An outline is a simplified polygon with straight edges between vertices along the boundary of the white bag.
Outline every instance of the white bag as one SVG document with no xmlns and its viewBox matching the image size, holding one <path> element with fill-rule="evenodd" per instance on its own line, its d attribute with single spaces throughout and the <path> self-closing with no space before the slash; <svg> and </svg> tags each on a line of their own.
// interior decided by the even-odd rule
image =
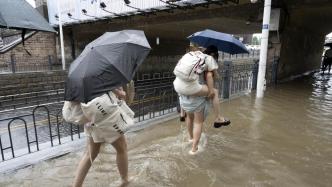
<svg viewBox="0 0 332 187">
<path fill-rule="evenodd" d="M 85 117 L 81 108 L 81 104 L 79 102 L 65 101 L 63 106 L 62 111 L 63 118 L 66 122 L 71 123 L 78 125 L 83 125 L 88 122 L 88 119 Z"/>
<path fill-rule="evenodd" d="M 124 101 L 118 99 L 112 91 L 108 93 L 103 95 L 92 100 L 86 104 L 81 103 L 81 107 L 84 114 L 91 122 L 95 126 L 101 129 L 105 128 L 105 129 L 109 130 L 110 129 L 119 133 L 119 134 L 123 134 L 129 130 L 132 125 L 134 125 L 134 113 L 127 105 Z"/>
<path fill-rule="evenodd" d="M 193 81 L 198 80 L 199 76 L 206 68 L 205 60 L 206 56 L 206 55 L 199 51 L 194 51 L 196 52 L 191 52 L 187 53 L 180 59 L 175 68 L 173 72 L 175 76 L 183 80 L 188 81 Z"/>
</svg>

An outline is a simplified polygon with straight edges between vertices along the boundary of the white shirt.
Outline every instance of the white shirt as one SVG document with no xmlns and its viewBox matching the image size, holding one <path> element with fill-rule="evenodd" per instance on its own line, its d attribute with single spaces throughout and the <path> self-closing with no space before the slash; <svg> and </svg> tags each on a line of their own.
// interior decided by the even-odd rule
<svg viewBox="0 0 332 187">
<path fill-rule="evenodd" d="M 212 71 L 218 69 L 218 65 L 216 61 L 212 56 L 208 55 L 205 56 L 207 56 L 205 60 L 205 62 L 207 66 L 207 71 Z"/>
</svg>

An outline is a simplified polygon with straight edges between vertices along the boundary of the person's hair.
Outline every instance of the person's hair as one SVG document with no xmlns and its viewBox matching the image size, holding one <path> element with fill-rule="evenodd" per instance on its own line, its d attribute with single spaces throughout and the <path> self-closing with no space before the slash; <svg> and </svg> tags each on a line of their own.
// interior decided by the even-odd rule
<svg viewBox="0 0 332 187">
<path fill-rule="evenodd" d="M 207 54 L 211 56 L 217 60 L 218 60 L 219 55 L 218 52 L 218 48 L 216 46 L 212 45 L 208 46 L 203 52 L 205 54 Z"/>
<path fill-rule="evenodd" d="M 189 47 L 189 51 L 198 51 L 199 49 L 199 45 L 198 45 L 194 43 L 190 43 Z"/>
</svg>

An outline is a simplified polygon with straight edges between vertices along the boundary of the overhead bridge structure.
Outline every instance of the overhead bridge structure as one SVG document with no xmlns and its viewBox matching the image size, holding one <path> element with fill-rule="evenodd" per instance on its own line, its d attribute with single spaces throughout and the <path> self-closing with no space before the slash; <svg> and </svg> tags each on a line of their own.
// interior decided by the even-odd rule
<svg viewBox="0 0 332 187">
<path fill-rule="evenodd" d="M 134 0 L 126 1 L 95 0 L 77 4 L 66 1 L 60 1 L 61 13 L 65 34 L 65 42 L 67 58 L 72 59 L 78 55 L 86 44 L 105 32 L 126 29 L 137 29 L 144 30 L 153 48 L 151 55 L 178 55 L 184 53 L 188 43 L 186 37 L 193 33 L 206 28 L 233 34 L 249 34 L 261 32 L 262 18 L 264 6 L 263 0 L 257 0 L 256 4 L 248 0 Z M 273 24 L 277 25 L 276 29 L 270 31 L 268 58 L 269 63 L 279 59 L 278 78 L 280 79 L 314 70 L 319 68 L 322 54 L 325 35 L 332 31 L 332 23 L 330 19 L 332 10 L 332 1 L 326 0 L 272 0 L 272 9 L 278 11 L 278 16 L 272 15 Z M 48 0 L 48 16 L 51 24 L 58 25 L 57 19 L 59 15 L 55 7 L 56 0 Z"/>
</svg>

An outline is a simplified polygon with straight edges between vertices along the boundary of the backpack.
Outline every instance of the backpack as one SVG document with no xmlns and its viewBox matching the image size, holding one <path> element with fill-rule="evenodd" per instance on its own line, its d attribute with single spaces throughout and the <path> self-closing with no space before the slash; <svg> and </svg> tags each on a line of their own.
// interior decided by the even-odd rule
<svg viewBox="0 0 332 187">
<path fill-rule="evenodd" d="M 183 80 L 188 81 L 193 81 L 198 80 L 199 76 L 206 68 L 205 60 L 206 56 L 206 55 L 199 51 L 194 51 L 196 52 L 189 52 L 184 55 L 178 62 L 173 72 L 175 76 Z"/>
</svg>

